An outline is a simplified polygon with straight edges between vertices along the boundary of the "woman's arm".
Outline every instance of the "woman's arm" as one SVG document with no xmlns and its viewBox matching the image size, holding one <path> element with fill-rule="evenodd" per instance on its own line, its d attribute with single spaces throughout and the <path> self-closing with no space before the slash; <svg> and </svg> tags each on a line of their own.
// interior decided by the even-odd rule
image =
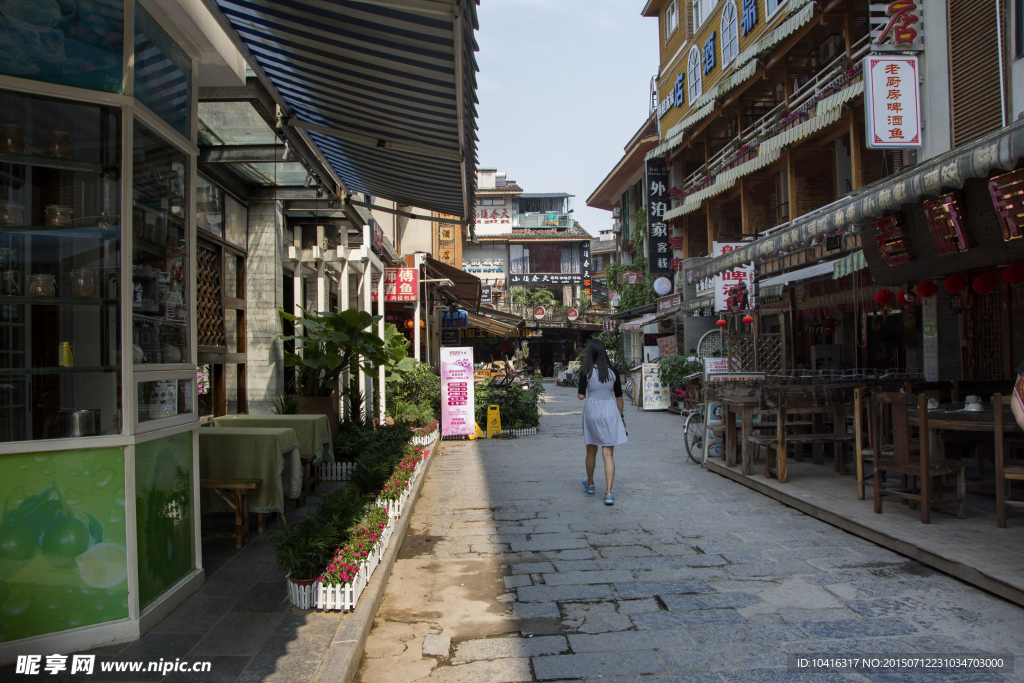
<svg viewBox="0 0 1024 683">
<path fill-rule="evenodd" d="M 618 409 L 620 413 L 623 417 L 624 422 L 624 401 L 621 395 L 615 398 Z"/>
<path fill-rule="evenodd" d="M 583 401 L 586 397 L 588 381 L 585 375 L 581 371 L 579 380 L 578 385 L 578 399 Z"/>
</svg>

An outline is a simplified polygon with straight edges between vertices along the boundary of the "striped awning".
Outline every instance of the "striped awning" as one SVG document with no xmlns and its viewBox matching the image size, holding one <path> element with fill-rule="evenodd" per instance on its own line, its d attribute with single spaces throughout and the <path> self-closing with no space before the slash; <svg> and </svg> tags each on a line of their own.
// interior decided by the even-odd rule
<svg viewBox="0 0 1024 683">
<path fill-rule="evenodd" d="M 864 93 L 865 87 L 864 80 L 845 88 L 823 99 L 817 104 L 816 113 L 819 115 L 826 111 L 837 109 L 850 100 Z"/>
<path fill-rule="evenodd" d="M 348 191 L 367 194 L 472 220 L 476 159 L 476 62 L 475 58 L 476 0 L 456 4 L 446 0 L 419 0 L 405 3 L 341 0 L 207 0 L 206 4 L 224 21 L 253 68 L 283 109 L 285 126 L 306 132 Z"/>
<path fill-rule="evenodd" d="M 784 284 L 766 285 L 758 285 L 758 299 L 760 303 L 768 303 L 780 300 L 782 296 Z"/>
<path fill-rule="evenodd" d="M 705 296 L 698 296 L 697 298 L 686 301 L 681 305 L 680 310 L 682 312 L 691 313 L 695 311 L 713 307 L 714 305 L 714 299 L 713 290 Z"/>
<path fill-rule="evenodd" d="M 737 59 L 737 64 L 744 64 L 759 55 L 765 52 L 808 23 L 819 9 L 816 2 L 808 0 L 790 0 L 790 11 L 794 11 L 803 6 L 798 12 L 782 23 L 775 29 L 742 52 Z"/>
<path fill-rule="evenodd" d="M 839 279 L 858 271 L 868 267 L 862 251 L 858 251 L 834 263 L 834 268 L 833 279 Z"/>
<path fill-rule="evenodd" d="M 650 323 L 656 321 L 656 314 L 652 313 L 636 319 L 623 323 L 619 327 L 620 330 L 639 330 L 645 325 Z"/>
<path fill-rule="evenodd" d="M 967 179 L 987 177 L 993 170 L 1011 171 L 1024 156 L 1024 121 L 1017 121 L 1011 125 L 862 188 L 850 195 L 808 214 L 799 217 L 786 227 L 723 255 L 709 260 L 686 272 L 686 283 L 692 284 L 752 261 L 771 257 L 779 252 L 802 246 L 837 230 L 844 230 L 853 225 L 862 225 L 875 221 L 886 213 L 899 210 L 903 205 L 916 203 L 926 196 L 939 196 L 945 188 L 962 189 Z"/>
<path fill-rule="evenodd" d="M 664 215 L 664 220 L 670 220 L 689 213 L 699 208 L 703 202 L 707 199 L 730 189 L 735 185 L 735 178 L 726 178 L 723 174 L 719 174 L 713 184 L 687 197 L 681 206 L 667 211 Z"/>
<path fill-rule="evenodd" d="M 838 121 L 842 114 L 842 108 L 826 110 L 819 115 L 811 117 L 806 121 L 764 141 L 759 148 L 759 153 L 762 154 L 779 151 L 785 146 L 801 140 L 826 127 Z"/>
</svg>

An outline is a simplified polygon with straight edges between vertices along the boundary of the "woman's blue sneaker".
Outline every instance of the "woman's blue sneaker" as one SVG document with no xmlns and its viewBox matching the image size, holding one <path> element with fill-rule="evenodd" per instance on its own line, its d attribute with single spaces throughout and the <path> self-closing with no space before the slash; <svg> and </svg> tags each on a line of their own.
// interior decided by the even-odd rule
<svg viewBox="0 0 1024 683">
<path fill-rule="evenodd" d="M 589 494 L 595 494 L 595 486 L 587 484 L 587 478 L 583 478 L 582 482 L 584 490 Z"/>
<path fill-rule="evenodd" d="M 613 505 L 614 503 L 614 499 L 612 494 L 606 494 L 604 501 L 605 505 Z"/>
</svg>

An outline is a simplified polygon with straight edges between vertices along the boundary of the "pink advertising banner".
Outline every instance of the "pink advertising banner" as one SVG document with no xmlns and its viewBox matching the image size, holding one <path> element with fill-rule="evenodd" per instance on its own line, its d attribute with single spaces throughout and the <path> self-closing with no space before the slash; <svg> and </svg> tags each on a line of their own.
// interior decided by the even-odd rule
<svg viewBox="0 0 1024 683">
<path fill-rule="evenodd" d="M 474 409 L 475 405 L 474 388 L 473 347 L 446 347 L 440 349 L 440 364 L 442 423 L 442 436 L 475 434 L 475 422 Z"/>
</svg>

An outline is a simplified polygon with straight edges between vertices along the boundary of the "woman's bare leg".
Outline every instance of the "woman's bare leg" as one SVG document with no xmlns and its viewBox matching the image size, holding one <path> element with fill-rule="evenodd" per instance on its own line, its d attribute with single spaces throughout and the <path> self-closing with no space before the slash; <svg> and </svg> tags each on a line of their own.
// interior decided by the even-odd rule
<svg viewBox="0 0 1024 683">
<path fill-rule="evenodd" d="M 615 472 L 615 466 L 613 458 L 613 451 L 614 447 L 610 446 L 603 446 L 602 451 L 606 481 L 606 494 L 612 494 L 613 483 Z M 588 463 L 592 462 L 588 454 Z M 591 473 L 593 468 L 591 465 Z"/>
<path fill-rule="evenodd" d="M 594 473 L 596 462 L 596 457 L 598 446 L 588 444 L 586 447 L 586 458 L 585 460 L 588 485 L 593 486 L 594 484 Z"/>
</svg>

